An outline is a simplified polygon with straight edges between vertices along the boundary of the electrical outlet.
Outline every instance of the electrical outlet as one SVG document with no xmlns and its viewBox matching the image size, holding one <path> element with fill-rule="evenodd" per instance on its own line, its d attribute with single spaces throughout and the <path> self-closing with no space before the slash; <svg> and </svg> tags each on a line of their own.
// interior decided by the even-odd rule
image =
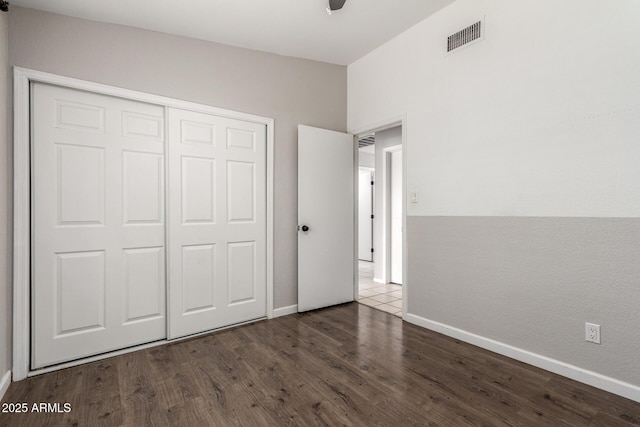
<svg viewBox="0 0 640 427">
<path fill-rule="evenodd" d="M 601 344 L 600 325 L 589 323 L 585 323 L 585 337 L 586 341 L 598 344 Z"/>
</svg>

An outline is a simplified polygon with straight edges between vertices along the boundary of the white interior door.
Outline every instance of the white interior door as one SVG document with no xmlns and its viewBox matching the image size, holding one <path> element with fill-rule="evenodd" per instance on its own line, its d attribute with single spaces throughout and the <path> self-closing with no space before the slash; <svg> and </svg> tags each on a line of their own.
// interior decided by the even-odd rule
<svg viewBox="0 0 640 427">
<path fill-rule="evenodd" d="M 298 131 L 298 223 L 301 228 L 298 232 L 298 311 L 305 311 L 347 302 L 354 300 L 354 268 L 355 264 L 354 231 L 354 147 L 352 135 L 300 125 Z"/>
<path fill-rule="evenodd" d="M 165 306 L 164 161 L 164 107 L 42 84 L 32 84 L 32 270 L 32 368 L 38 368 L 92 355 L 165 338 L 166 334 Z"/>
<path fill-rule="evenodd" d="M 169 209 L 170 223 L 169 256 L 170 261 L 169 306 L 169 338 L 175 338 L 266 316 L 266 126 L 258 124 L 178 109 L 169 109 Z"/>
<path fill-rule="evenodd" d="M 402 178 L 402 150 L 390 152 L 390 166 L 391 170 L 390 183 L 390 231 L 391 243 L 390 248 L 391 282 L 399 284 L 403 284 L 402 269 L 402 251 L 403 231 L 402 208 L 403 199 Z"/>
<path fill-rule="evenodd" d="M 373 171 L 359 169 L 358 200 L 358 259 L 365 261 L 373 262 Z"/>
</svg>

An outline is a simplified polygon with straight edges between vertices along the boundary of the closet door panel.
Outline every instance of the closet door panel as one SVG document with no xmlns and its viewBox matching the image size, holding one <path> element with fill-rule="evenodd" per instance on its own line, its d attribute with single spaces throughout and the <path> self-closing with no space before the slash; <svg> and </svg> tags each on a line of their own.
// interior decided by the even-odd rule
<svg viewBox="0 0 640 427">
<path fill-rule="evenodd" d="M 169 236 L 170 281 L 169 292 L 169 338 L 175 338 L 263 317 L 266 313 L 266 126 L 178 109 L 169 109 Z"/>
<path fill-rule="evenodd" d="M 39 368 L 165 338 L 166 325 L 164 185 L 164 107 L 38 83 L 32 84 L 32 256 L 33 272 L 32 295 L 32 368 Z"/>
</svg>

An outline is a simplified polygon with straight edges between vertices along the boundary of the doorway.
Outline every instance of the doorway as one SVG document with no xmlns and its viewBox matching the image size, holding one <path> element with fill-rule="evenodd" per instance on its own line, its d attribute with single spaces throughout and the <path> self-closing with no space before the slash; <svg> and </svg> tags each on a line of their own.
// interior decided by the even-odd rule
<svg viewBox="0 0 640 427">
<path fill-rule="evenodd" d="M 371 261 L 359 256 L 358 263 L 358 302 L 365 305 L 402 317 L 404 304 L 403 279 L 403 205 L 404 201 L 402 180 L 403 175 L 402 126 L 397 126 L 360 135 L 358 139 L 359 173 L 363 167 L 373 167 L 373 241 Z M 360 180 L 358 193 L 361 197 L 367 192 L 362 187 L 366 181 Z M 360 212 L 359 217 L 359 231 L 363 230 L 361 222 L 366 219 Z M 359 206 L 364 203 L 360 199 Z M 358 253 L 362 253 L 361 248 Z"/>
<path fill-rule="evenodd" d="M 358 213 L 359 162 L 365 157 L 354 143 L 363 139 L 363 132 L 350 134 L 302 125 L 298 125 L 298 298 L 297 311 L 302 312 L 358 300 L 400 317 L 404 315 L 406 288 L 401 285 L 391 283 L 389 276 L 390 244 L 387 237 L 389 226 L 385 224 L 390 216 L 386 207 L 389 202 L 387 185 L 375 185 L 375 181 L 385 183 L 390 179 L 391 167 L 384 165 L 383 149 L 395 146 L 404 146 L 403 130 L 406 119 L 402 118 L 384 127 L 379 127 L 367 133 L 375 151 L 380 144 L 381 151 L 370 155 L 374 169 L 374 218 L 373 261 L 358 260 Z M 404 224 L 404 184 L 401 193 L 400 217 Z M 361 274 L 362 294 L 358 285 L 359 268 L 357 260 L 365 271 Z M 403 253 L 406 244 L 403 237 L 401 245 Z M 363 180 L 367 187 L 372 184 Z M 401 260 L 403 270 L 406 262 Z M 404 176 L 398 181 L 404 183 Z"/>
</svg>

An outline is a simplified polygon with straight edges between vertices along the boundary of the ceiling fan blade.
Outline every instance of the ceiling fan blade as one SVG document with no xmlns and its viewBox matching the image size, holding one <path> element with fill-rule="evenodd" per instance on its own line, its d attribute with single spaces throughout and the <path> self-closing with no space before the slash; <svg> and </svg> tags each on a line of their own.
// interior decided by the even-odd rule
<svg viewBox="0 0 640 427">
<path fill-rule="evenodd" d="M 347 1 L 345 0 L 329 0 L 329 6 L 332 11 L 341 9 L 345 3 Z"/>
</svg>

